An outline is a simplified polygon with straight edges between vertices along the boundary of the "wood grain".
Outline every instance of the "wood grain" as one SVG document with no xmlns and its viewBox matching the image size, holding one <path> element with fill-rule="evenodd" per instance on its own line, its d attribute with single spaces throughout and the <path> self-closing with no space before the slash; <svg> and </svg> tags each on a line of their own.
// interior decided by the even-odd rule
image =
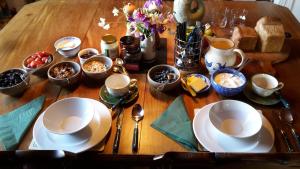
<svg viewBox="0 0 300 169">
<path fill-rule="evenodd" d="M 115 35 L 118 39 L 125 34 L 125 17 L 121 14 L 115 18 L 111 12 L 114 6 L 120 8 L 124 3 L 120 1 L 76 0 L 44 0 L 25 6 L 0 32 L 0 72 L 13 67 L 20 67 L 23 59 L 27 56 L 39 50 L 45 50 L 54 54 L 56 63 L 63 60 L 73 60 L 78 61 L 77 58 L 66 59 L 55 52 L 53 45 L 55 41 L 61 37 L 70 35 L 79 37 L 82 41 L 82 48 L 92 47 L 97 48 L 100 52 L 100 41 L 102 36 L 109 33 Z M 183 95 L 185 104 L 191 120 L 194 115 L 194 108 L 200 108 L 210 103 L 223 99 L 227 99 L 220 96 L 212 89 L 207 93 L 194 98 L 180 88 L 167 93 L 152 92 L 146 78 L 146 74 L 138 73 L 132 73 L 129 77 L 138 79 L 139 91 L 139 97 L 136 102 L 142 105 L 145 111 L 145 118 L 139 123 L 140 127 L 140 148 L 138 154 L 162 154 L 166 152 L 173 151 L 186 152 L 186 150 L 174 141 L 165 136 L 150 126 L 166 109 L 177 96 Z M 300 105 L 296 103 L 300 101 L 299 79 L 295 73 L 300 71 L 300 66 L 299 49 L 295 48 L 300 45 L 300 24 L 287 8 L 282 7 L 266 2 L 235 2 L 225 1 L 219 4 L 211 1 L 205 1 L 206 7 L 206 13 L 203 21 L 208 23 L 211 19 L 213 8 L 220 9 L 226 7 L 240 9 L 246 8 L 249 12 L 246 24 L 253 27 L 260 17 L 267 15 L 273 16 L 281 18 L 286 31 L 292 34 L 291 55 L 286 61 L 275 66 L 276 72 L 276 77 L 281 81 L 285 83 L 282 93 L 290 102 L 295 113 L 295 127 L 300 133 L 300 116 L 298 113 L 300 110 Z M 28 102 L 34 98 L 42 94 L 47 96 L 46 102 L 43 109 L 57 100 L 69 97 L 85 97 L 99 100 L 99 89 L 104 81 L 92 82 L 83 78 L 80 85 L 72 89 L 65 89 L 50 83 L 47 79 L 31 76 L 31 87 L 25 92 L 23 96 L 15 98 L 1 94 L 0 97 L 0 114 L 6 113 Z M 132 105 L 128 105 L 124 112 L 123 126 L 119 151 L 119 154 L 132 154 L 131 147 L 134 123 L 130 116 L 131 114 Z M 174 40 L 175 24 L 170 26 L 170 30 L 164 32 L 160 37 L 166 39 L 166 48 L 159 49 L 167 53 L 167 63 L 173 66 L 174 62 L 173 54 L 174 46 Z M 279 110 L 280 105 L 272 106 L 261 106 L 248 101 L 243 95 L 229 99 L 238 99 L 246 102 L 259 109 L 263 110 L 263 114 L 270 120 L 273 125 L 276 125 L 273 115 L 273 110 Z M 116 129 L 114 119 L 110 133 L 107 137 L 107 143 L 103 152 L 105 154 L 112 154 L 112 145 Z M 243 71 L 249 79 L 253 74 L 261 72 L 261 66 L 256 62 L 252 62 L 247 65 Z M 24 138 L 18 149 L 27 149 L 32 137 L 32 130 L 31 128 Z M 110 30 L 104 30 L 98 26 L 98 21 L 100 17 L 106 18 L 106 20 L 110 25 Z M 285 146 L 281 139 L 276 139 L 275 144 L 277 151 L 282 152 L 286 151 Z M 165 3 L 166 11 L 172 11 L 173 2 L 169 1 Z M 134 0 L 135 6 L 142 6 L 143 1 Z M 206 72 L 203 68 L 202 73 Z M 288 127 L 284 128 L 288 131 Z M 98 147 L 93 148 L 98 150 Z M 292 139 L 291 135 L 288 136 Z"/>
</svg>

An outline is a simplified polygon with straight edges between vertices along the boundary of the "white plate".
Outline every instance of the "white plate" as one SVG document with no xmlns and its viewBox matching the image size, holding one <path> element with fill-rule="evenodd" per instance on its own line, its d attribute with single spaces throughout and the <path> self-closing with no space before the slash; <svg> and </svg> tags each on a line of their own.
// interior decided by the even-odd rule
<svg viewBox="0 0 300 169">
<path fill-rule="evenodd" d="M 39 148 L 46 150 L 63 150 L 75 153 L 81 152 L 91 148 L 96 145 L 102 140 L 103 140 L 106 135 L 110 129 L 112 120 L 111 115 L 109 111 L 106 106 L 99 102 L 93 99 L 89 99 L 95 106 L 96 111 L 93 119 L 90 123 L 88 127 L 79 132 L 75 134 L 65 135 L 61 135 L 48 132 L 43 125 L 42 121 L 44 113 L 40 115 L 34 125 L 33 130 L 33 137 L 37 144 Z M 87 99 L 86 97 L 81 99 Z"/>
<path fill-rule="evenodd" d="M 272 149 L 274 142 L 274 132 L 272 127 L 269 121 L 262 115 L 263 123 L 262 129 L 255 135 L 251 137 L 242 139 L 231 137 L 223 134 L 219 131 L 213 127 L 209 120 L 209 110 L 214 103 L 210 103 L 212 104 L 207 105 L 200 109 L 195 110 L 195 116 L 193 122 L 193 130 L 195 135 L 197 139 L 201 144 L 206 149 L 211 152 L 244 152 L 259 153 L 268 152 Z"/>
</svg>

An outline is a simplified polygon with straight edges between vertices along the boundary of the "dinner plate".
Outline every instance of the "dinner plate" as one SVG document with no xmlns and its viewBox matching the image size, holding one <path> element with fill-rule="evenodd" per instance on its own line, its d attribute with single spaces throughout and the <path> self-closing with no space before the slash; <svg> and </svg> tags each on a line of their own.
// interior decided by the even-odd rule
<svg viewBox="0 0 300 169">
<path fill-rule="evenodd" d="M 280 100 L 274 95 L 276 94 L 272 94 L 271 96 L 266 97 L 262 97 L 258 95 L 252 91 L 252 84 L 250 83 L 249 82 L 243 92 L 246 97 L 253 102 L 258 104 L 265 105 L 274 105 L 280 102 Z"/>
<path fill-rule="evenodd" d="M 272 149 L 274 142 L 274 132 L 272 127 L 269 121 L 262 115 L 263 125 L 259 133 L 251 137 L 247 138 L 236 138 L 228 136 L 224 134 L 219 131 L 213 126 L 209 120 L 209 111 L 211 107 L 214 103 L 210 103 L 212 104 L 207 105 L 200 109 L 196 109 L 195 112 L 196 113 L 193 122 L 193 131 L 197 139 L 201 144 L 206 149 L 211 152 L 242 152 L 259 153 L 268 152 Z"/>
<path fill-rule="evenodd" d="M 33 137 L 37 144 L 39 148 L 46 150 L 63 150 L 68 151 L 74 153 L 78 153 L 86 150 L 91 148 L 96 145 L 103 140 L 106 135 L 110 129 L 112 120 L 111 115 L 109 111 L 106 106 L 99 102 L 95 100 L 86 98 L 81 99 L 87 99 L 93 102 L 96 111 L 94 115 L 93 119 L 87 127 L 80 131 L 74 134 L 66 135 L 61 135 L 52 133 L 47 131 L 47 130 L 44 126 L 42 121 L 44 113 L 40 115 L 34 125 L 33 130 Z"/>
<path fill-rule="evenodd" d="M 112 104 L 112 105 L 117 103 L 120 99 L 120 97 L 113 96 L 110 94 L 108 92 L 104 84 L 100 89 L 99 93 L 100 99 L 106 103 L 111 104 Z M 138 90 L 135 91 L 137 92 L 135 92 L 129 97 L 130 98 L 124 101 L 125 103 L 126 104 L 132 101 L 137 97 L 139 93 L 138 94 Z"/>
</svg>

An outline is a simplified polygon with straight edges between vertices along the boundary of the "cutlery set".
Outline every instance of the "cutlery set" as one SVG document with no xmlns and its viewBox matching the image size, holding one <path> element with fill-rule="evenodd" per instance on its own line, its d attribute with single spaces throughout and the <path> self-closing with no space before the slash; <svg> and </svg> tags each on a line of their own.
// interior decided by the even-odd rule
<svg viewBox="0 0 300 169">
<path fill-rule="evenodd" d="M 132 109 L 132 118 L 135 122 L 135 123 L 132 145 L 132 150 L 135 154 L 138 150 L 138 132 L 139 134 L 138 126 L 138 122 L 143 119 L 144 113 L 144 111 L 140 104 L 135 104 Z M 117 107 L 115 113 L 117 116 L 116 126 L 117 130 L 115 136 L 113 146 L 113 153 L 118 153 L 119 145 L 121 134 L 122 124 L 123 118 L 124 112 L 123 114 L 124 109 L 123 105 L 121 105 Z"/>
</svg>

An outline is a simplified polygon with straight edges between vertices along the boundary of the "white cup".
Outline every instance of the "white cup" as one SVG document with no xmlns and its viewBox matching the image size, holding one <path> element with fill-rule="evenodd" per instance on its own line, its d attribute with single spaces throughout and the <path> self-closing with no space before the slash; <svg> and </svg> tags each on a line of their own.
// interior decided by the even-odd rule
<svg viewBox="0 0 300 169">
<path fill-rule="evenodd" d="M 126 75 L 122 74 L 112 74 L 112 75 L 108 77 L 105 81 L 105 85 L 109 94 L 113 95 L 111 96 L 119 97 L 123 96 L 127 93 L 128 93 L 130 88 L 135 85 L 136 85 L 137 80 L 135 79 L 130 79 L 130 77 Z"/>
<path fill-rule="evenodd" d="M 99 53 L 99 51 L 97 49 L 93 48 L 87 48 L 82 50 L 78 53 L 78 57 L 81 65 L 89 58 L 95 55 L 98 55 Z M 87 54 L 91 54 L 89 55 L 87 57 Z M 86 57 L 83 56 L 86 55 Z"/>
<path fill-rule="evenodd" d="M 252 90 L 257 94 L 260 96 L 265 97 L 272 95 L 275 91 L 282 89 L 284 85 L 282 82 L 278 82 L 278 80 L 274 77 L 268 74 L 255 74 L 257 75 L 252 76 L 251 80 L 252 84 Z"/>
</svg>

